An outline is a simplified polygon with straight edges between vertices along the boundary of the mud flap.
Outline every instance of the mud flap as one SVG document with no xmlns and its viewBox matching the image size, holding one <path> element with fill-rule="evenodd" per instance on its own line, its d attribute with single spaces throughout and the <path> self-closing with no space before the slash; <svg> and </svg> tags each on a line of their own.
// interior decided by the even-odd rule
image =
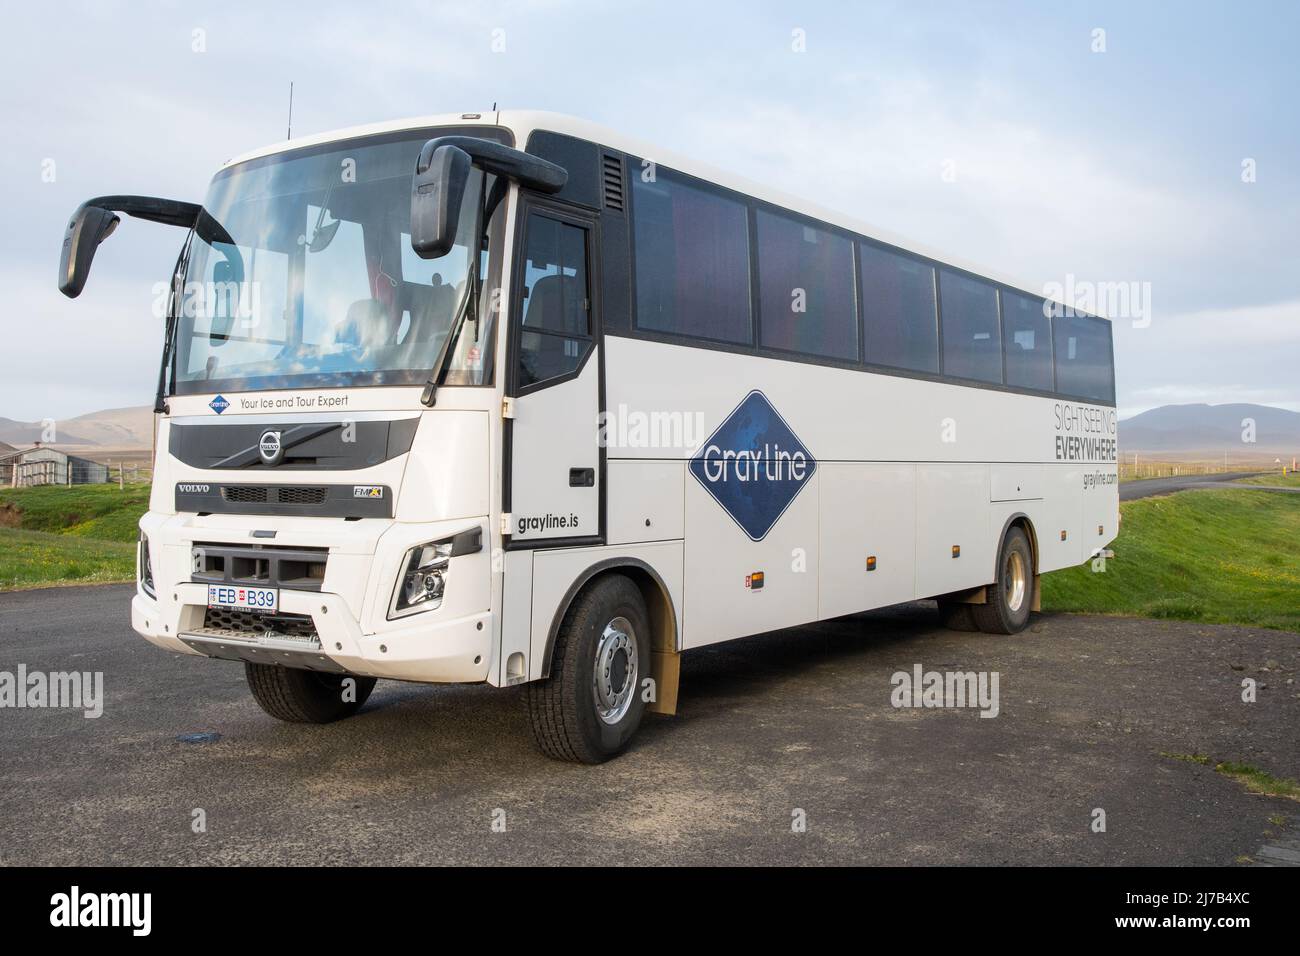
<svg viewBox="0 0 1300 956">
<path fill-rule="evenodd" d="M 646 712 L 668 715 L 675 715 L 677 709 L 680 669 L 680 653 L 673 651 L 662 651 L 654 650 L 651 655 L 651 678 L 654 682 L 655 699 L 647 703 Z"/>
</svg>

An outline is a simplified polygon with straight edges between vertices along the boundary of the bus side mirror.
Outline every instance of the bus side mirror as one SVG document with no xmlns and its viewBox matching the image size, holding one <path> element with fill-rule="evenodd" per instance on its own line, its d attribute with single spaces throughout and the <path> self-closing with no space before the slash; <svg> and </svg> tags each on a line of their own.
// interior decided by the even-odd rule
<svg viewBox="0 0 1300 956">
<path fill-rule="evenodd" d="M 422 150 L 412 182 L 410 235 L 412 248 L 422 259 L 435 259 L 446 255 L 454 245 L 461 207 L 473 162 L 468 153 L 454 145 L 437 146 L 428 157 Z"/>
<path fill-rule="evenodd" d="M 66 229 L 62 247 L 59 271 L 58 288 L 68 298 L 77 298 L 84 287 L 98 245 L 112 233 L 121 219 L 117 214 L 105 208 L 84 203 L 74 214 Z"/>
</svg>

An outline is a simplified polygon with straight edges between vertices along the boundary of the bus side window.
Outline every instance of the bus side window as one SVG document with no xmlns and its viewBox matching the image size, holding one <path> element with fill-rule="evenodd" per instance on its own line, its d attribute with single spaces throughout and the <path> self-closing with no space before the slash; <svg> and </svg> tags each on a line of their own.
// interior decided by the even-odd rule
<svg viewBox="0 0 1300 956">
<path fill-rule="evenodd" d="M 868 363 L 930 373 L 939 372 L 937 320 L 934 267 L 928 263 L 872 244 L 859 243 L 860 275 L 865 321 L 865 354 Z"/>
<path fill-rule="evenodd" d="M 1059 308 L 1052 320 L 1055 341 L 1056 385 L 1058 392 L 1073 397 L 1103 402 L 1114 402 L 1114 384 L 1111 333 L 1111 325 L 1105 320 L 1089 316 L 1062 314 Z"/>
<path fill-rule="evenodd" d="M 944 269 L 939 269 L 940 309 L 942 340 L 942 371 L 944 375 L 997 383 L 1002 383 L 1002 353 L 997 294 L 995 287 L 983 281 Z"/>
<path fill-rule="evenodd" d="M 1001 296 L 1006 377 L 1006 385 L 1050 391 L 1054 386 L 1049 317 L 1045 314 L 1042 300 L 1004 289 Z"/>
<path fill-rule="evenodd" d="M 854 293 L 852 241 L 844 236 L 760 209 L 756 215 L 761 342 L 765 346 L 854 361 L 858 356 L 858 325 Z"/>
<path fill-rule="evenodd" d="M 591 345 L 589 294 L 587 271 L 587 230 L 537 213 L 532 213 L 529 218 L 524 260 L 524 290 L 519 345 L 518 385 L 524 387 L 571 373 L 578 368 Z"/>
</svg>

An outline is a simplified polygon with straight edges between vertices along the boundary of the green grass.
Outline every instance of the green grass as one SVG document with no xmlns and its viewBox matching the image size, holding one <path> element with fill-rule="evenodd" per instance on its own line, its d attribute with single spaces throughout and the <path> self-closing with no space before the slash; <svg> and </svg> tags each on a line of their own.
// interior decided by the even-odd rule
<svg viewBox="0 0 1300 956">
<path fill-rule="evenodd" d="M 1180 761 L 1193 763 L 1204 766 L 1213 766 L 1214 771 L 1238 782 L 1250 792 L 1270 796 L 1282 797 L 1300 801 L 1300 783 L 1284 778 L 1279 778 L 1252 766 L 1228 761 L 1211 761 L 1210 757 L 1200 754 L 1188 754 L 1161 752 L 1160 756 Z M 1269 817 L 1269 822 L 1276 826 L 1283 826 L 1286 821 L 1282 816 Z"/>
<path fill-rule="evenodd" d="M 1210 761 L 1209 756 L 1198 754 L 1185 754 L 1166 752 L 1161 752 L 1161 756 L 1180 761 L 1195 763 L 1201 765 L 1208 765 Z"/>
<path fill-rule="evenodd" d="M 1241 624 L 1300 631 L 1300 498 L 1270 492 L 1237 489 L 1193 491 L 1123 503 L 1121 533 L 1111 547 L 1115 554 L 1102 574 L 1091 571 L 1091 562 L 1043 576 L 1041 601 L 1045 610 L 1124 614 L 1170 619 Z"/>
<path fill-rule="evenodd" d="M 138 534 L 138 520 L 148 507 L 149 485 L 133 484 L 121 489 L 115 485 L 53 486 L 0 490 L 0 590 L 78 583 L 107 583 L 133 580 L 135 544 Z"/>
<path fill-rule="evenodd" d="M 7 590 L 77 584 L 124 582 L 133 580 L 135 572 L 135 544 L 114 541 L 107 541 L 35 531 L 0 528 L 0 590 Z"/>
<path fill-rule="evenodd" d="M 13 489 L 0 489 L 0 524 L 24 529 L 108 540 L 132 542 L 138 537 L 137 521 L 148 510 L 149 484 L 138 483 L 119 489 L 118 484 L 67 486 L 47 486 Z"/>
<path fill-rule="evenodd" d="M 1262 485 L 1273 487 L 1291 487 L 1300 488 L 1300 474 L 1292 472 L 1286 475 L 1278 474 L 1266 474 L 1248 478 L 1235 479 L 1235 483 L 1243 484 Z"/>
<path fill-rule="evenodd" d="M 1300 784 L 1288 779 L 1275 777 L 1268 773 L 1248 765 L 1229 762 L 1220 762 L 1215 765 L 1215 771 L 1235 780 L 1245 786 L 1248 791 L 1259 794 L 1289 798 L 1295 800 L 1300 800 Z"/>
</svg>

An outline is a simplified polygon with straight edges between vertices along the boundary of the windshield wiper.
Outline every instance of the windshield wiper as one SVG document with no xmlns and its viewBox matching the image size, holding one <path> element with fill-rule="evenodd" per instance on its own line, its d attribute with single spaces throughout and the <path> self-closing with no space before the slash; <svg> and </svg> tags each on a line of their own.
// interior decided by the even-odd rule
<svg viewBox="0 0 1300 956">
<path fill-rule="evenodd" d="M 457 309 L 456 317 L 439 350 L 430 376 L 421 394 L 421 403 L 429 408 L 435 406 L 437 389 L 444 375 L 454 341 L 458 338 L 460 331 L 471 312 L 477 311 L 474 305 L 476 298 L 475 288 L 477 284 L 477 262 L 471 272 L 466 283 L 465 294 Z"/>
<path fill-rule="evenodd" d="M 196 228 L 191 228 L 179 254 L 172 277 L 171 289 L 169 295 L 165 328 L 165 337 L 154 407 L 154 413 L 164 413 L 168 411 L 166 400 L 167 375 L 171 362 L 180 310 L 180 302 L 183 292 L 184 276 L 188 270 L 189 259 Z"/>
</svg>

